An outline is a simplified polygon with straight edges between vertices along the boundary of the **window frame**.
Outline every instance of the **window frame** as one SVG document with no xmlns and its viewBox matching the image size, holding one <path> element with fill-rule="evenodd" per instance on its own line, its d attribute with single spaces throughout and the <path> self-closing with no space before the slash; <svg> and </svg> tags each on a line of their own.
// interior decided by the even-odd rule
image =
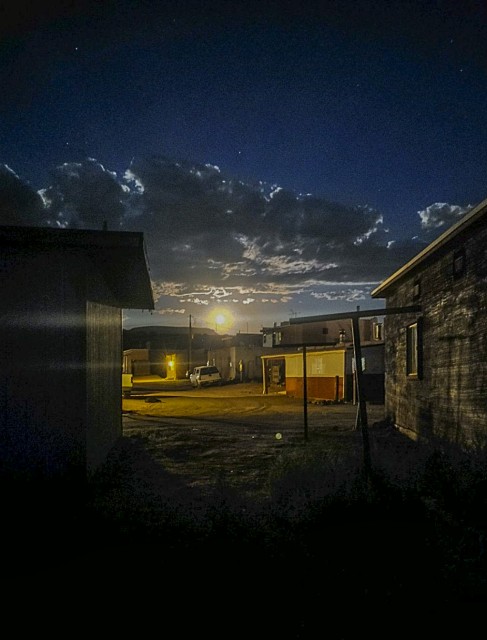
<svg viewBox="0 0 487 640">
<path fill-rule="evenodd" d="M 409 324 L 406 328 L 406 375 L 408 379 L 422 379 L 423 371 L 423 327 L 422 318 L 418 318 L 415 322 Z"/>
<path fill-rule="evenodd" d="M 383 323 L 379 322 L 375 322 L 373 325 L 373 339 L 376 341 L 383 341 L 384 339 L 384 332 Z"/>
<path fill-rule="evenodd" d="M 413 300 L 419 300 L 421 297 L 421 281 L 420 279 L 416 279 L 413 283 Z"/>
<path fill-rule="evenodd" d="M 466 268 L 466 253 L 464 248 L 456 250 L 453 254 L 452 265 L 452 274 L 454 278 L 459 278 L 465 274 Z"/>
</svg>

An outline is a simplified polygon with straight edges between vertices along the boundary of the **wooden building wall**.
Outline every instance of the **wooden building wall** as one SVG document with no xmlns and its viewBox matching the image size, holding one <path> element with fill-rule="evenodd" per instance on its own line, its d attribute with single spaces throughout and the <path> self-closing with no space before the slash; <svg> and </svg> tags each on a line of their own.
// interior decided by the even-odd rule
<svg viewBox="0 0 487 640">
<path fill-rule="evenodd" d="M 103 461 L 109 449 L 121 435 L 121 310 L 115 306 L 113 298 L 94 261 L 84 252 L 69 248 L 27 249 L 3 247 L 0 259 L 0 296 L 3 306 L 0 316 L 0 473 L 9 478 L 31 479 L 60 477 L 83 483 L 88 475 Z"/>
<path fill-rule="evenodd" d="M 465 235 L 455 238 L 454 246 L 444 247 L 396 285 L 387 291 L 387 307 L 396 307 L 418 303 L 422 305 L 422 375 L 418 378 L 408 378 L 406 371 L 406 327 L 416 319 L 416 315 L 390 315 L 385 318 L 386 413 L 396 425 L 416 437 L 445 438 L 462 446 L 486 445 L 487 440 L 487 230 L 485 223 L 470 228 Z M 463 274 L 455 276 L 453 272 L 453 260 L 458 251 L 464 250 L 465 266 Z"/>
<path fill-rule="evenodd" d="M 120 355 L 122 351 L 122 338 L 121 329 L 122 323 L 121 310 L 116 307 L 89 301 L 86 306 L 86 359 L 87 363 L 86 402 L 87 413 L 86 418 L 86 463 L 88 475 L 92 474 L 105 459 L 110 450 L 122 435 L 121 377 L 122 365 Z"/>
<path fill-rule="evenodd" d="M 33 252 L 17 248 L 3 247 L 0 259 L 0 297 L 3 306 L 0 316 L 0 454 L 1 472 L 9 477 L 27 478 L 65 475 L 82 477 L 85 469 L 85 415 L 86 385 L 83 364 L 85 360 L 85 311 L 84 288 L 77 285 L 84 282 L 84 275 L 76 257 L 65 251 Z"/>
</svg>

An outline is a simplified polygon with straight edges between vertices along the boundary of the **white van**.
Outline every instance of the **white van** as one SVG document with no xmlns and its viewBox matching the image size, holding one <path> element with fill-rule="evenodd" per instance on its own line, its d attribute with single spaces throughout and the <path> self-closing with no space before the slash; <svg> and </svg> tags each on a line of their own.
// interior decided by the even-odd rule
<svg viewBox="0 0 487 640">
<path fill-rule="evenodd" d="M 191 383 L 193 387 L 200 387 L 215 384 L 222 385 L 222 378 L 220 373 L 217 367 L 213 366 L 196 366 L 193 370 L 189 377 Z"/>
</svg>

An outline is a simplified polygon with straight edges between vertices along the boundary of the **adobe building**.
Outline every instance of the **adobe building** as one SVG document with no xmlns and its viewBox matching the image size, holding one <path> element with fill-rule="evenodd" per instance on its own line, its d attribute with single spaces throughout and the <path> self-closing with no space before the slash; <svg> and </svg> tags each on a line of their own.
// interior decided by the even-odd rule
<svg viewBox="0 0 487 640">
<path fill-rule="evenodd" d="M 262 382 L 262 371 L 261 356 L 270 350 L 262 346 L 262 335 L 259 333 L 239 333 L 234 336 L 225 336 L 222 340 L 221 346 L 208 351 L 208 361 L 213 365 L 217 366 L 221 374 L 224 381 L 233 382 L 247 382 L 251 381 Z"/>
<path fill-rule="evenodd" d="M 123 350 L 123 371 L 138 376 L 157 375 L 165 379 L 185 379 L 187 372 L 195 367 L 208 364 L 217 366 L 224 382 L 233 382 L 262 381 L 262 367 L 260 358 L 262 354 L 272 350 L 262 346 L 262 335 L 258 333 L 239 333 L 235 335 L 221 335 L 210 329 L 202 327 L 192 327 L 190 333 L 186 327 L 156 326 L 152 327 L 139 327 L 124 331 L 124 345 L 132 346 Z"/>
<path fill-rule="evenodd" d="M 60 478 L 84 482 L 104 462 L 109 451 L 122 435 L 121 401 L 122 341 L 122 309 L 154 309 L 154 303 L 142 233 L 128 232 L 2 226 L 0 230 L 0 259 L 1 263 L 0 296 L 2 307 L 0 318 L 0 461 L 2 477 L 25 479 Z"/>
<path fill-rule="evenodd" d="M 292 321 L 276 324 L 272 327 L 267 327 L 262 330 L 264 346 L 273 347 L 279 346 L 284 347 L 290 345 L 294 346 L 303 344 L 327 347 L 352 343 L 352 326 L 349 318 L 344 314 L 339 319 L 320 321 L 321 320 L 311 321 L 306 317 L 293 319 Z M 371 318 L 359 318 L 359 325 L 361 342 L 376 342 L 383 339 L 383 323 L 376 317 Z"/>
<path fill-rule="evenodd" d="M 386 299 L 386 308 L 418 305 L 419 311 L 412 313 L 386 316 L 385 323 L 385 411 L 388 418 L 401 430 L 413 437 L 429 440 L 445 440 L 463 447 L 484 447 L 487 443 L 487 263 L 487 200 L 484 200 L 403 266 L 380 284 L 372 293 L 372 297 Z"/>
<path fill-rule="evenodd" d="M 156 375 L 166 379 L 185 379 L 187 371 L 192 370 L 194 366 L 206 364 L 209 358 L 209 351 L 217 349 L 223 345 L 224 336 L 217 334 L 215 330 L 203 327 L 195 327 L 152 325 L 123 330 L 123 367 L 124 373 L 131 373 L 135 376 Z"/>
<path fill-rule="evenodd" d="M 268 355 L 263 355 L 262 360 L 264 393 L 281 392 L 293 397 L 303 398 L 305 390 L 304 379 L 306 375 L 306 394 L 309 399 L 316 400 L 356 402 L 356 386 L 352 323 L 349 315 L 345 313 L 325 316 L 295 318 L 288 322 L 263 329 L 263 344 L 272 348 Z M 369 402 L 384 403 L 384 356 L 383 323 L 372 313 L 371 317 L 362 317 L 357 320 L 360 335 L 362 372 L 361 379 L 361 386 L 364 399 Z M 303 346 L 307 348 L 305 363 L 303 357 Z"/>
<path fill-rule="evenodd" d="M 284 353 L 277 349 L 276 353 L 262 356 L 263 379 L 263 393 L 284 393 L 291 397 L 304 398 L 304 376 L 306 376 L 306 393 L 308 400 L 356 403 L 356 384 L 353 346 L 348 344 L 318 349 L 306 349 L 306 364 L 302 350 Z M 369 342 L 361 345 L 362 371 L 362 391 L 367 402 L 378 404 L 384 404 L 384 341 Z"/>
</svg>

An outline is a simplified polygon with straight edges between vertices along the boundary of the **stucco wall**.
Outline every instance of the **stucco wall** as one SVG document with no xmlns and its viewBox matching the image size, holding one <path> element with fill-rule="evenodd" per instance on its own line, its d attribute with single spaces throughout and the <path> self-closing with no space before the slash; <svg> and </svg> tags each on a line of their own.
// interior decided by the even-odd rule
<svg viewBox="0 0 487 640">
<path fill-rule="evenodd" d="M 443 249 L 387 292 L 387 306 L 392 307 L 416 304 L 422 304 L 423 341 L 423 373 L 420 379 L 409 378 L 406 374 L 406 327 L 415 320 L 416 315 L 392 315 L 385 318 L 386 413 L 399 427 L 409 431 L 415 436 L 430 438 L 445 438 L 460 445 L 484 445 L 487 441 L 487 336 L 486 332 L 487 288 L 487 229 L 485 224 L 469 228 L 468 235 L 456 238 L 454 245 Z M 462 247 L 465 251 L 465 271 L 459 276 L 453 276 L 453 256 Z M 420 285 L 420 297 L 414 299 L 414 285 L 418 281 Z"/>
<path fill-rule="evenodd" d="M 311 400 L 340 400 L 344 398 L 345 350 L 322 352 L 308 352 L 306 356 L 306 367 L 307 397 Z M 286 388 L 286 394 L 292 397 L 302 398 L 304 394 L 303 381 L 303 354 L 291 354 L 285 356 Z"/>
<path fill-rule="evenodd" d="M 247 346 L 232 346 L 208 351 L 208 360 L 220 370 L 223 380 L 228 381 L 240 381 L 239 363 L 241 359 L 243 366 L 242 376 L 244 381 L 262 381 L 262 371 L 261 356 L 264 350 L 263 347 Z"/>
</svg>

